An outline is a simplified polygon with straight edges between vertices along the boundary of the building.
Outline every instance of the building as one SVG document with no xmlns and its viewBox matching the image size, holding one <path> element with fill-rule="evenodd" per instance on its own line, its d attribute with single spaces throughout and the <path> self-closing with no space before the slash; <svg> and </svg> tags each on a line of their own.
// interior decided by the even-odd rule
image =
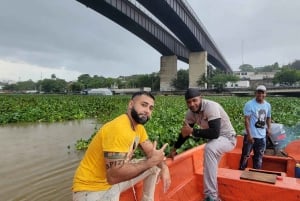
<svg viewBox="0 0 300 201">
<path fill-rule="evenodd" d="M 238 71 L 234 71 L 233 73 L 238 76 L 240 77 L 240 81 L 235 84 L 238 84 L 234 87 L 237 88 L 244 88 L 248 86 L 249 88 L 253 88 L 258 85 L 262 84 L 266 86 L 267 87 L 274 87 L 273 80 L 273 79 L 275 75 L 278 71 L 264 72 L 250 72 Z M 229 85 L 228 88 L 231 88 L 229 87 L 234 84 L 230 83 L 229 83 L 225 86 Z M 248 81 L 248 85 L 247 83 Z"/>
<path fill-rule="evenodd" d="M 81 93 L 83 94 L 90 95 L 113 95 L 113 93 L 110 89 L 106 88 L 94 88 L 96 89 L 91 89 L 85 90 Z"/>
</svg>

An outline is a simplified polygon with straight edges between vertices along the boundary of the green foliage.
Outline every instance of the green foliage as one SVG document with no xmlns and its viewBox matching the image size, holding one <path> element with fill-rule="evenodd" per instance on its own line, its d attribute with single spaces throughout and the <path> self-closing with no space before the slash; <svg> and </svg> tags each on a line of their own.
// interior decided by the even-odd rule
<svg viewBox="0 0 300 201">
<path fill-rule="evenodd" d="M 291 68 L 296 70 L 300 70 L 300 60 L 295 60 L 291 65 L 290 64 Z"/>
<path fill-rule="evenodd" d="M 153 90 L 155 91 L 159 90 L 159 84 L 160 80 L 158 75 L 156 73 L 152 73 L 152 74 L 137 75 L 136 80 L 136 87 L 140 88 L 145 87 L 149 87 Z"/>
<path fill-rule="evenodd" d="M 280 68 L 278 62 L 276 62 L 272 65 L 267 65 L 263 67 L 257 67 L 255 68 L 255 72 L 271 72 L 275 70 L 279 70 Z"/>
<path fill-rule="evenodd" d="M 27 80 L 29 81 L 25 81 L 19 82 L 15 84 L 5 85 L 3 88 L 4 90 L 19 91 L 31 90 L 35 90 L 37 87 L 36 83 L 35 83 L 31 80 Z"/>
<path fill-rule="evenodd" d="M 156 96 L 155 108 L 151 119 L 145 126 L 151 140 L 156 140 L 161 147 L 165 143 L 169 143 L 167 150 L 169 150 L 171 146 L 173 146 L 175 141 L 174 141 L 177 137 L 183 122 L 184 116 L 186 109 L 186 105 L 184 101 L 183 97 L 173 96 Z"/>
<path fill-rule="evenodd" d="M 77 150 L 84 150 L 88 148 L 88 146 L 93 138 L 96 134 L 99 129 L 100 128 L 96 125 L 95 124 L 94 132 L 90 137 L 90 138 L 86 140 L 87 139 L 82 139 L 82 138 L 76 141 L 76 142 L 75 146 Z"/>
<path fill-rule="evenodd" d="M 175 89 L 179 90 L 183 90 L 188 88 L 189 82 L 189 71 L 187 70 L 180 69 L 177 73 L 177 78 L 175 78 L 172 80 L 171 87 L 172 85 Z"/>
<path fill-rule="evenodd" d="M 244 64 L 239 67 L 240 71 L 245 72 L 254 72 L 255 70 L 252 65 L 248 64 Z"/>
<path fill-rule="evenodd" d="M 226 83 L 229 82 L 237 82 L 239 79 L 236 75 L 220 73 L 216 74 L 212 77 L 208 79 L 208 83 L 211 85 L 214 85 L 216 89 L 223 90 L 224 88 Z"/>
<path fill-rule="evenodd" d="M 18 95 L 0 95 L 0 102 L 2 103 L 0 106 L 0 124 L 23 122 L 53 122 L 89 118 L 96 118 L 103 123 L 117 116 L 121 112 L 125 112 L 129 97 L 125 96 L 120 96 L 117 98 L 110 96 L 94 96 L 72 95 L 27 95 L 22 94 Z"/>
<path fill-rule="evenodd" d="M 210 88 L 211 88 L 211 86 L 208 81 L 208 77 L 211 77 L 211 74 L 208 74 L 207 78 L 205 74 L 204 74 L 201 76 L 200 77 L 197 81 L 198 86 L 202 87 L 205 86 L 206 82 L 207 83 L 207 87 Z"/>
<path fill-rule="evenodd" d="M 300 81 L 300 71 L 292 69 L 286 68 L 281 71 L 282 72 L 277 72 L 274 77 L 273 82 L 274 83 L 287 83 L 288 85 L 292 85 L 298 81 Z"/>
<path fill-rule="evenodd" d="M 153 74 L 135 75 L 126 77 L 112 78 L 106 78 L 102 76 L 95 75 L 92 77 L 88 74 L 83 74 L 79 76 L 77 81 L 73 81 L 68 83 L 65 80 L 57 78 L 54 73 L 51 75 L 51 79 L 46 79 L 40 80 L 36 83 L 30 80 L 23 82 L 19 82 L 15 84 L 9 84 L 5 85 L 3 89 L 18 93 L 22 92 L 26 90 L 35 90 L 42 91 L 46 93 L 79 93 L 84 89 L 97 88 L 110 88 L 114 87 L 123 88 L 132 88 L 151 87 L 152 91 L 159 91 L 160 87 L 160 79 L 158 73 L 151 73 Z"/>
<path fill-rule="evenodd" d="M 158 96 L 156 98 L 155 109 L 151 119 L 145 126 L 151 140 L 155 140 L 158 142 L 158 146 L 161 147 L 165 143 L 170 144 L 166 150 L 168 154 L 176 141 L 182 125 L 186 110 L 186 105 L 182 96 Z M 273 109 L 272 112 L 272 117 L 275 122 L 282 123 L 287 126 L 291 126 L 300 121 L 300 105 L 299 107 L 300 100 L 296 98 L 290 98 L 268 97 L 268 100 L 271 104 Z M 221 104 L 227 112 L 231 120 L 233 126 L 237 133 L 241 134 L 244 129 L 244 121 L 243 108 L 245 103 L 252 98 L 246 97 L 236 97 L 214 96 L 204 97 L 208 99 L 213 100 Z M 188 139 L 178 151 L 179 153 L 193 147 L 206 142 L 201 138 L 198 142 L 193 139 Z M 291 113 L 288 112 L 292 107 L 294 111 Z M 137 152 L 136 155 L 139 156 L 143 153 Z M 286 105 L 287 101 L 290 105 Z"/>
<path fill-rule="evenodd" d="M 68 91 L 71 92 L 80 92 L 84 89 L 84 85 L 82 83 L 78 82 L 71 82 L 68 87 Z"/>
<path fill-rule="evenodd" d="M 63 95 L 0 95 L 0 124 L 4 124 L 20 122 L 51 122 L 89 118 L 97 118 L 101 125 L 121 114 L 126 112 L 127 106 L 130 96 L 97 96 Z M 155 108 L 151 120 L 145 126 L 151 140 L 157 140 L 159 147 L 166 143 L 170 145 L 167 149 L 167 154 L 176 141 L 182 125 L 186 110 L 186 104 L 183 96 L 156 96 Z M 300 122 L 300 98 L 274 97 L 266 97 L 272 106 L 272 118 L 275 122 L 284 124 L 286 126 L 292 126 Z M 245 103 L 253 97 L 211 96 L 203 97 L 215 101 L 221 104 L 227 112 L 231 120 L 233 126 L 237 133 L 240 135 L 244 128 L 244 123 L 243 108 Z M 98 129 L 98 125 L 89 139 L 78 139 L 76 146 L 77 149 L 86 149 L 89 143 Z M 183 151 L 204 142 L 203 140 L 197 141 L 190 139 L 185 142 L 179 151 Z"/>
<path fill-rule="evenodd" d="M 47 93 L 62 93 L 66 92 L 66 81 L 61 79 L 45 79 L 40 82 L 40 83 L 42 91 L 46 92 Z"/>
<path fill-rule="evenodd" d="M 199 85 L 205 83 L 207 83 L 208 86 L 212 86 L 219 91 L 223 91 L 227 82 L 231 82 L 234 83 L 238 81 L 239 79 L 239 77 L 233 74 L 231 74 L 225 73 L 219 70 L 210 70 L 209 76 L 207 78 L 203 75 L 197 82 Z"/>
</svg>

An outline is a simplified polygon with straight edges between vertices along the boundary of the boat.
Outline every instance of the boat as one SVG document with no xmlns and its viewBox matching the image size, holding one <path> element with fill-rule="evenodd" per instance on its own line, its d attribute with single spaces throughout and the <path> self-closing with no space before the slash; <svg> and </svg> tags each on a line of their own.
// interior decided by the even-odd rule
<svg viewBox="0 0 300 201">
<path fill-rule="evenodd" d="M 237 145 L 232 151 L 225 154 L 220 161 L 218 171 L 218 187 L 221 201 L 300 201 L 300 178 L 295 178 L 300 176 L 300 167 L 298 162 L 300 161 L 300 140 L 296 140 L 289 143 L 284 150 L 289 156 L 281 156 L 275 153 L 271 154 L 265 154 L 263 160 L 263 166 L 261 170 L 251 169 L 252 163 L 251 157 L 246 170 L 238 170 L 239 162 L 242 148 L 243 136 L 237 136 Z M 163 186 L 161 181 L 158 182 L 155 192 L 155 201 L 199 201 L 203 200 L 203 155 L 205 143 L 203 144 L 188 150 L 176 156 L 173 159 L 169 158 L 165 161 L 169 167 L 172 180 L 170 188 L 167 193 L 163 193 Z M 122 193 L 120 199 L 122 201 L 137 201 L 141 200 L 142 190 L 142 181 L 133 187 Z"/>
</svg>

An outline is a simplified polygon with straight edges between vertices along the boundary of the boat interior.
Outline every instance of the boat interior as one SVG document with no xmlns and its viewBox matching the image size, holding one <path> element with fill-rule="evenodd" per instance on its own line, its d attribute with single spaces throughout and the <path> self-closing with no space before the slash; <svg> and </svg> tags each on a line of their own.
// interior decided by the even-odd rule
<svg viewBox="0 0 300 201">
<path fill-rule="evenodd" d="M 231 151 L 225 154 L 220 161 L 218 171 L 218 185 L 219 195 L 222 201 L 278 201 L 287 200 L 300 201 L 300 178 L 295 178 L 295 173 L 297 161 L 300 161 L 300 140 L 293 141 L 286 146 L 284 151 L 290 156 L 282 156 L 265 154 L 263 160 L 263 166 L 261 170 L 256 170 L 251 168 L 252 164 L 252 157 L 250 157 L 246 170 L 238 170 L 239 163 L 242 150 L 242 146 L 243 136 L 237 136 L 237 146 Z M 157 184 L 155 194 L 155 201 L 199 201 L 203 200 L 203 154 L 205 144 L 203 144 L 179 154 L 172 159 L 168 158 L 166 161 L 170 171 L 172 182 L 170 189 L 164 194 L 163 187 L 161 180 Z M 141 200 L 143 184 L 141 182 L 121 194 L 121 201 L 132 201 Z"/>
</svg>

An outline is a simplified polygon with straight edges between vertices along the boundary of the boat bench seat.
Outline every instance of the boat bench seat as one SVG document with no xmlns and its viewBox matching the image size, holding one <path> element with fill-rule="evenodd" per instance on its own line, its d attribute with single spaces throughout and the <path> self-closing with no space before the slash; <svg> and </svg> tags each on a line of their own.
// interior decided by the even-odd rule
<svg viewBox="0 0 300 201">
<path fill-rule="evenodd" d="M 295 178 L 285 177 L 285 173 L 282 173 L 280 179 L 277 179 L 275 184 L 272 184 L 260 181 L 251 181 L 244 179 L 239 179 L 244 171 L 224 168 L 218 168 L 218 186 L 220 194 L 222 200 L 230 201 L 237 200 L 242 201 L 257 200 L 261 200 L 261 195 L 264 195 L 264 200 L 300 200 L 299 193 L 295 187 L 287 196 L 288 189 L 292 188 L 298 182 L 295 182 Z M 291 197 L 283 199 L 282 195 Z M 256 192 L 251 194 L 250 192 Z"/>
<path fill-rule="evenodd" d="M 272 171 L 280 172 L 285 173 L 289 176 L 293 176 L 293 172 L 288 172 L 288 167 L 293 164 L 291 164 L 291 159 L 286 157 L 279 157 L 271 155 L 264 155 L 263 160 L 262 169 Z M 227 168 L 235 170 L 239 170 L 239 165 L 241 153 L 239 153 L 235 150 L 233 151 L 228 153 L 223 156 L 219 164 L 219 168 Z M 252 168 L 252 164 L 253 164 L 252 158 L 253 154 L 251 154 L 251 155 L 248 162 L 248 168 Z"/>
</svg>

